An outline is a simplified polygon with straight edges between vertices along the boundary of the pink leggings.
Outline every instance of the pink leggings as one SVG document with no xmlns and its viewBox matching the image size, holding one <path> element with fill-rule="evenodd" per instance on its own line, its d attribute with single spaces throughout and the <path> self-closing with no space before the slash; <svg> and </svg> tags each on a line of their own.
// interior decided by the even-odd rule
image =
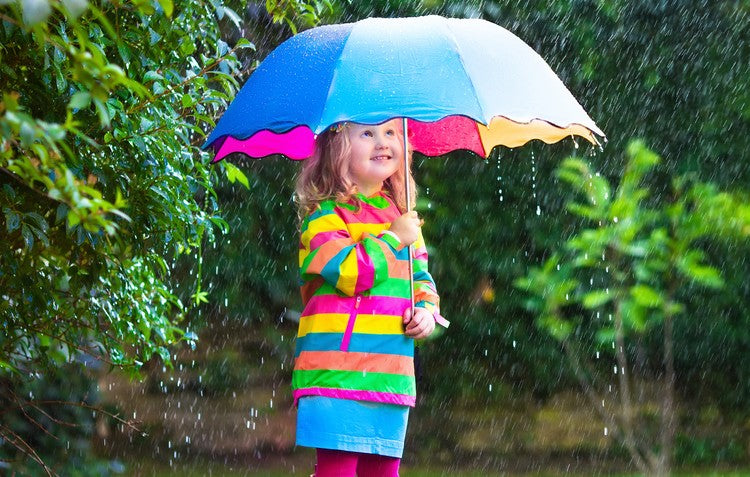
<svg viewBox="0 0 750 477">
<path fill-rule="evenodd" d="M 325 449 L 317 449 L 317 461 L 315 477 L 368 477 L 399 477 L 398 471 L 400 463 L 400 458 L 377 455 Z"/>
</svg>

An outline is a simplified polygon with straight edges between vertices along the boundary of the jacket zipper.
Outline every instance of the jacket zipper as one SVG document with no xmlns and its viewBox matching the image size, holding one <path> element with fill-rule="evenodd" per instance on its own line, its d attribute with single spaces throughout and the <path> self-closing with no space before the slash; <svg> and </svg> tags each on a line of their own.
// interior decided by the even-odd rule
<svg viewBox="0 0 750 477">
<path fill-rule="evenodd" d="M 343 336 L 340 347 L 340 351 L 348 351 L 349 346 L 351 337 L 356 319 L 357 313 L 361 300 L 361 295 L 357 295 L 355 301 L 354 307 L 351 313 L 348 320 L 346 329 Z"/>
</svg>

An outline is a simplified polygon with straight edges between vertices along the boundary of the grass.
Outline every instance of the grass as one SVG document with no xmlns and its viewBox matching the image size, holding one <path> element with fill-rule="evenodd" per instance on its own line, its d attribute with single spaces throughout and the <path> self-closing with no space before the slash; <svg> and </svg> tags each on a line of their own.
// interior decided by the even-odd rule
<svg viewBox="0 0 750 477">
<path fill-rule="evenodd" d="M 244 468 L 239 464 L 225 465 L 219 462 L 176 462 L 173 467 L 161 462 L 145 461 L 130 462 L 126 475 L 136 477 L 244 477 L 248 476 L 267 477 L 277 477 L 300 476 L 307 477 L 312 473 L 312 469 L 308 469 L 306 462 L 301 465 L 290 462 L 282 463 L 276 468 Z M 497 476 L 512 477 L 552 477 L 573 476 L 584 477 L 605 475 L 609 477 L 640 477 L 638 473 L 618 473 L 550 472 L 522 473 L 496 472 L 484 470 L 466 470 L 404 467 L 401 471 L 401 477 L 439 477 L 443 476 L 460 477 L 493 477 Z M 750 470 L 724 470 L 707 469 L 703 470 L 680 471 L 673 473 L 673 477 L 750 477 Z"/>
</svg>

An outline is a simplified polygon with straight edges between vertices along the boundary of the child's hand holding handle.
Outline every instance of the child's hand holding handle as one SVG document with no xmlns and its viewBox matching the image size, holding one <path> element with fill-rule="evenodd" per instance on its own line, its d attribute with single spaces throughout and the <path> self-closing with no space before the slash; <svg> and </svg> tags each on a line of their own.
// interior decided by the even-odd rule
<svg viewBox="0 0 750 477">
<path fill-rule="evenodd" d="M 411 211 L 405 213 L 393 221 L 390 226 L 389 231 L 397 235 L 399 239 L 404 246 L 410 245 L 416 241 L 418 237 L 420 227 L 422 223 L 418 216 L 416 211 Z"/>
<path fill-rule="evenodd" d="M 436 324 L 434 316 L 429 311 L 424 308 L 418 307 L 414 307 L 414 314 L 412 318 L 412 308 L 410 307 L 404 311 L 403 318 L 403 322 L 405 326 L 405 334 L 410 337 L 416 340 L 426 338 L 431 335 L 435 328 Z"/>
</svg>

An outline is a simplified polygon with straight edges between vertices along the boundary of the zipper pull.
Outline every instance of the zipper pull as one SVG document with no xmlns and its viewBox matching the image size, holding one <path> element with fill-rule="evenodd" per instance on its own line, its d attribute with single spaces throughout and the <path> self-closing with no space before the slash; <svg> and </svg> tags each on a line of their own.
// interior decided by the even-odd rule
<svg viewBox="0 0 750 477">
<path fill-rule="evenodd" d="M 357 296 L 356 299 L 355 305 L 355 309 L 358 309 L 361 301 L 361 296 Z"/>
</svg>

